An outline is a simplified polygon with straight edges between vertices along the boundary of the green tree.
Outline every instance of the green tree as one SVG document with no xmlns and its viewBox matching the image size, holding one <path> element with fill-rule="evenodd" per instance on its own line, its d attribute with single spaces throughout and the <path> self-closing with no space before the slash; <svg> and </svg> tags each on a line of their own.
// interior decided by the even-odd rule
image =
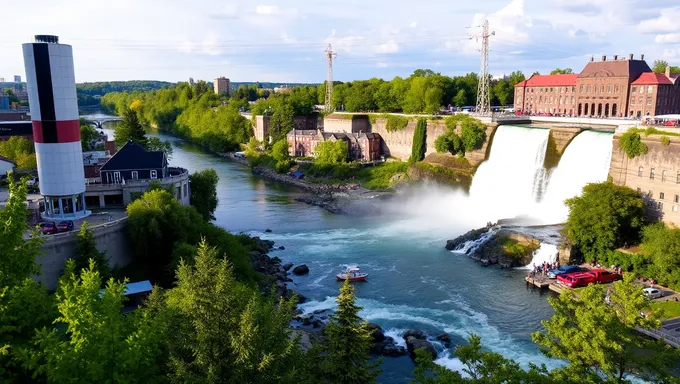
<svg viewBox="0 0 680 384">
<path fill-rule="evenodd" d="M 9 177 L 9 198 L 4 207 L 0 209 L 0 281 L 0 383 L 16 383 L 31 382 L 31 374 L 23 363 L 22 357 L 30 347 L 29 343 L 36 329 L 50 324 L 54 318 L 53 303 L 44 286 L 35 282 L 32 276 L 41 273 L 35 258 L 39 256 L 43 240 L 35 228 L 26 238 L 29 228 L 26 221 L 28 210 L 25 203 L 27 192 L 26 180 L 14 181 L 13 177 Z"/>
<path fill-rule="evenodd" d="M 645 223 L 644 201 L 639 193 L 627 187 L 605 182 L 589 184 L 584 187 L 581 196 L 574 197 L 566 200 L 566 204 L 570 210 L 565 226 L 569 240 L 582 251 L 587 260 L 593 260 L 599 255 L 628 243 L 632 244 L 638 242 L 640 231 Z"/>
<path fill-rule="evenodd" d="M 332 383 L 344 384 L 375 383 L 377 377 L 380 373 L 379 366 L 382 361 L 372 361 L 369 352 L 372 338 L 371 331 L 358 314 L 361 308 L 355 304 L 354 288 L 347 278 L 340 289 L 340 293 L 336 300 L 338 307 L 337 311 L 332 315 L 329 322 L 324 331 L 327 337 L 326 352 L 322 366 L 326 380 Z"/>
<path fill-rule="evenodd" d="M 466 93 L 464 89 L 459 89 L 453 100 L 454 105 L 458 107 L 462 107 L 466 105 L 467 103 L 467 97 Z"/>
<path fill-rule="evenodd" d="M 561 68 L 557 68 L 550 72 L 551 75 L 560 74 L 572 74 L 573 72 L 574 71 L 570 68 L 566 68 L 562 69 Z"/>
<path fill-rule="evenodd" d="M 501 79 L 496 82 L 492 89 L 492 93 L 497 100 L 500 105 L 508 105 L 512 103 L 514 96 L 514 90 L 508 81 Z"/>
<path fill-rule="evenodd" d="M 465 152 L 472 152 L 473 150 L 480 149 L 484 143 L 486 138 L 486 128 L 483 123 L 479 120 L 466 116 L 466 118 L 462 120 L 461 125 L 462 126 L 460 138 Z"/>
<path fill-rule="evenodd" d="M 215 220 L 214 213 L 218 205 L 217 186 L 219 181 L 219 177 L 217 173 L 214 169 L 212 168 L 194 172 L 190 176 L 191 194 L 190 199 L 191 203 L 206 221 Z"/>
<path fill-rule="evenodd" d="M 414 131 L 412 148 L 412 152 L 409 161 L 412 162 L 418 162 L 423 160 L 425 156 L 426 150 L 427 120 L 423 118 L 419 118 Z"/>
<path fill-rule="evenodd" d="M 146 148 L 147 140 L 145 131 L 139 119 L 138 114 L 136 111 L 130 108 L 125 108 L 123 111 L 123 120 L 117 124 L 114 133 L 114 140 L 119 148 L 129 141 L 132 141 Z"/>
<path fill-rule="evenodd" d="M 425 106 L 423 112 L 430 114 L 435 114 L 439 112 L 441 108 L 441 101 L 444 93 L 442 88 L 437 87 L 432 87 L 426 90 L 425 97 Z"/>
<path fill-rule="evenodd" d="M 17 136 L 14 136 L 5 141 L 0 141 L 0 155 L 13 161 L 16 163 L 18 169 L 26 170 L 31 169 L 37 169 L 34 147 L 34 144 L 26 138 Z"/>
<path fill-rule="evenodd" d="M 667 61 L 661 60 L 655 60 L 652 67 L 653 72 L 660 73 L 665 73 L 666 69 L 669 65 Z M 676 66 L 670 66 L 670 72 L 674 74 L 680 73 L 680 67 Z"/>
<path fill-rule="evenodd" d="M 247 157 L 251 157 L 259 155 L 259 151 L 258 149 L 260 144 L 258 140 L 254 137 L 251 137 L 247 145 L 245 150 L 245 154 Z"/>
<path fill-rule="evenodd" d="M 628 130 L 628 131 L 619 137 L 619 144 L 622 150 L 626 153 L 629 158 L 633 158 L 647 153 L 648 149 L 647 145 L 641 141 L 641 137 L 639 131 L 635 129 Z"/>
<path fill-rule="evenodd" d="M 660 283 L 668 284 L 674 287 L 680 286 L 680 229 L 667 227 L 662 223 L 658 223 L 644 228 L 643 233 L 643 240 L 642 247 L 647 255 L 651 260 L 653 264 L 651 268 L 650 275 L 654 276 Z"/>
<path fill-rule="evenodd" d="M 627 273 L 625 280 L 616 282 L 606 294 L 603 286 L 591 285 L 576 292 L 572 290 L 565 291 L 557 298 L 547 298 L 556 312 L 551 319 L 542 321 L 545 331 L 533 333 L 532 339 L 539 344 L 546 355 L 567 360 L 569 364 L 568 370 L 574 378 L 582 378 L 584 382 L 596 375 L 603 375 L 608 382 L 627 383 L 626 375 L 633 374 L 649 379 L 663 380 L 668 377 L 668 371 L 678 352 L 664 344 L 663 340 L 653 341 L 638 332 L 635 327 L 651 329 L 660 328 L 660 323 L 655 313 L 644 316 L 639 314 L 649 312 L 649 303 L 642 293 L 642 287 L 634 284 L 635 276 Z"/>
<path fill-rule="evenodd" d="M 342 140 L 335 141 L 325 141 L 317 144 L 314 150 L 317 162 L 323 164 L 333 164 L 346 162 L 348 155 L 348 145 L 346 141 Z"/>
<path fill-rule="evenodd" d="M 44 328 L 37 332 L 35 341 L 36 349 L 27 363 L 40 375 L 54 383 L 130 383 L 142 381 L 165 382 L 160 374 L 163 370 L 162 345 L 167 338 L 165 324 L 162 319 L 146 316 L 144 311 L 128 315 L 122 314 L 125 284 L 111 279 L 101 292 L 102 281 L 93 261 L 88 269 L 81 271 L 78 278 L 73 260 L 67 260 L 64 275 L 60 280 L 56 296 L 59 315 L 55 322 L 62 325 L 64 329 Z"/>
<path fill-rule="evenodd" d="M 236 281 L 228 261 L 218 257 L 216 249 L 209 247 L 204 240 L 199 246 L 193 265 L 182 261 L 177 271 L 177 281 L 176 288 L 168 292 L 167 305 L 174 315 L 171 324 L 175 334 L 167 341 L 170 355 L 170 378 L 172 382 L 191 383 L 249 383 L 296 382 L 296 369 L 301 360 L 296 346 L 297 340 L 290 337 L 288 325 L 293 316 L 294 299 L 275 302 L 262 296 Z"/>
<path fill-rule="evenodd" d="M 291 104 L 287 102 L 285 98 L 281 98 L 275 103 L 274 110 L 269 122 L 269 132 L 271 143 L 274 143 L 285 138 L 288 132 L 295 128 L 294 119 L 295 115 Z M 269 147 L 269 143 L 265 142 L 265 146 Z"/>
<path fill-rule="evenodd" d="M 272 150 L 272 156 L 275 160 L 280 161 L 287 161 L 290 159 L 289 152 L 289 145 L 287 139 L 283 139 L 278 141 L 273 145 Z"/>
<path fill-rule="evenodd" d="M 83 151 L 88 151 L 95 150 L 91 144 L 99 138 L 99 132 L 95 128 L 84 119 L 80 117 L 80 128 L 81 146 Z"/>
<path fill-rule="evenodd" d="M 517 70 L 519 71 L 515 71 L 510 74 L 510 85 L 513 87 L 517 84 L 525 80 L 526 80 L 526 78 L 522 71 Z"/>
<path fill-rule="evenodd" d="M 146 145 L 146 149 L 150 151 L 164 151 L 169 162 L 172 159 L 173 149 L 172 145 L 170 141 L 164 141 L 157 137 L 148 137 Z"/>
<path fill-rule="evenodd" d="M 93 232 L 89 227 L 87 221 L 84 221 L 80 226 L 75 245 L 74 259 L 75 263 L 75 270 L 77 274 L 82 270 L 87 269 L 90 264 L 90 260 L 94 261 L 97 271 L 102 279 L 105 281 L 112 276 L 105 253 L 98 250 L 93 234 Z"/>
</svg>

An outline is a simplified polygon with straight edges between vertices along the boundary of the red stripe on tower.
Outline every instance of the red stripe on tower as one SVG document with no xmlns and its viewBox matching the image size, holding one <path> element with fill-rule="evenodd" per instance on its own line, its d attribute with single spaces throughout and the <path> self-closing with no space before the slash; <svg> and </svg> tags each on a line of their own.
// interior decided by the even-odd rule
<svg viewBox="0 0 680 384">
<path fill-rule="evenodd" d="M 70 121 L 58 121 L 52 122 L 34 121 L 32 122 L 33 130 L 34 142 L 39 143 L 63 143 L 76 142 L 80 141 L 80 129 L 79 120 L 72 120 Z M 47 132 L 52 132 L 56 132 L 56 140 L 46 141 L 45 137 L 48 136 Z"/>
</svg>

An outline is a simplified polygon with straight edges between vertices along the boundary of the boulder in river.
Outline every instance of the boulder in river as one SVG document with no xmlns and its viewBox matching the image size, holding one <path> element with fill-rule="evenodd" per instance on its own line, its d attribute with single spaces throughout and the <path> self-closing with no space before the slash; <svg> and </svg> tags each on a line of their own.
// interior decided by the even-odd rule
<svg viewBox="0 0 680 384">
<path fill-rule="evenodd" d="M 304 264 L 294 267 L 293 270 L 293 274 L 298 275 L 304 275 L 309 273 L 309 267 Z"/>
<path fill-rule="evenodd" d="M 433 360 L 437 358 L 437 352 L 433 345 L 429 341 L 422 339 L 418 339 L 414 337 L 410 336 L 410 337 L 406 338 L 406 343 L 409 354 L 414 359 L 416 358 L 415 351 L 418 349 L 423 349 L 429 354 L 430 354 Z"/>
<path fill-rule="evenodd" d="M 372 323 L 368 323 L 367 328 L 371 331 L 372 341 L 375 343 L 379 343 L 385 340 L 385 336 L 382 329 L 378 324 Z"/>
<path fill-rule="evenodd" d="M 450 335 L 448 333 L 444 333 L 437 336 L 436 339 L 444 344 L 445 347 L 450 347 L 451 341 Z"/>
<path fill-rule="evenodd" d="M 405 331 L 402 338 L 406 339 L 410 337 L 413 337 L 417 339 L 426 339 L 426 336 L 422 330 L 412 329 Z"/>
<path fill-rule="evenodd" d="M 471 230 L 464 234 L 452 240 L 448 240 L 445 246 L 446 250 L 456 250 L 461 249 L 466 242 L 476 240 L 489 231 L 494 225 L 493 224 L 489 224 L 482 228 L 475 229 Z"/>
<path fill-rule="evenodd" d="M 282 269 L 283 267 L 284 271 L 288 271 L 289 270 L 293 267 L 293 263 L 287 263 L 282 266 Z"/>
<path fill-rule="evenodd" d="M 396 344 L 393 338 L 389 337 L 385 337 L 383 341 L 378 343 L 374 343 L 371 347 L 370 352 L 376 355 L 379 355 L 391 357 L 396 357 L 405 356 L 409 353 L 404 347 Z"/>
</svg>

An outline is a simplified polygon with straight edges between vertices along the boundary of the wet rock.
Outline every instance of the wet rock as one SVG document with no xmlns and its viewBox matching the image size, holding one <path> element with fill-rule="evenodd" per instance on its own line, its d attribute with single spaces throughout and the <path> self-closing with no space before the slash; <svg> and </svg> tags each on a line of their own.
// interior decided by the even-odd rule
<svg viewBox="0 0 680 384">
<path fill-rule="evenodd" d="M 271 260 L 272 262 L 280 264 L 281 261 L 280 258 L 276 257 L 275 257 L 271 258 Z"/>
<path fill-rule="evenodd" d="M 392 337 L 387 337 L 381 342 L 372 344 L 370 352 L 373 354 L 385 356 L 390 357 L 395 357 L 406 356 L 408 353 L 406 349 L 402 346 L 397 345 Z"/>
<path fill-rule="evenodd" d="M 293 264 L 291 263 L 285 263 L 287 264 L 283 264 L 283 266 L 282 266 L 284 270 L 285 271 L 286 271 L 290 270 L 293 266 Z"/>
<path fill-rule="evenodd" d="M 293 270 L 293 274 L 298 275 L 304 275 L 309 273 L 309 267 L 304 264 L 294 267 Z"/>
<path fill-rule="evenodd" d="M 406 338 L 407 349 L 411 357 L 415 360 L 416 354 L 415 356 L 415 351 L 419 349 L 423 349 L 431 356 L 433 360 L 437 358 L 437 352 L 433 345 L 429 341 L 422 339 L 418 339 L 413 337 Z"/>
<path fill-rule="evenodd" d="M 472 230 L 452 240 L 448 240 L 445 246 L 446 250 L 456 250 L 461 249 L 466 242 L 476 240 L 495 225 L 489 223 L 488 225 L 482 228 Z"/>
<path fill-rule="evenodd" d="M 445 347 L 450 347 L 451 341 L 450 335 L 446 333 L 444 333 L 437 336 L 436 339 L 444 344 Z"/>
<path fill-rule="evenodd" d="M 285 250 L 285 247 L 283 246 L 279 246 L 278 249 L 281 250 Z"/>
<path fill-rule="evenodd" d="M 426 339 L 426 336 L 422 330 L 413 329 L 405 331 L 402 338 L 406 339 L 412 337 L 418 339 Z"/>
<path fill-rule="evenodd" d="M 267 228 L 266 230 L 265 228 L 265 233 L 271 233 L 272 231 L 272 230 Z"/>
<path fill-rule="evenodd" d="M 379 343 L 385 340 L 385 336 L 382 329 L 378 324 L 373 323 L 369 323 L 368 322 L 367 327 L 371 332 L 372 340 L 375 343 Z"/>
</svg>

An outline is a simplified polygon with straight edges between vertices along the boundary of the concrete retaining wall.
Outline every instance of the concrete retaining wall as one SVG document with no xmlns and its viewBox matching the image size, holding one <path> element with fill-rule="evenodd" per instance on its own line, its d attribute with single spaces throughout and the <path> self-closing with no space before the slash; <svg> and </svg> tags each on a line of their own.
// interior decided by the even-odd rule
<svg viewBox="0 0 680 384">
<path fill-rule="evenodd" d="M 36 259 L 42 270 L 40 277 L 36 275 L 35 279 L 44 283 L 48 289 L 52 290 L 56 289 L 58 280 L 63 270 L 66 260 L 74 256 L 77 232 L 72 232 L 56 234 L 47 236 L 41 250 L 43 254 Z M 127 221 L 127 217 L 91 228 L 99 250 L 106 252 L 110 267 L 123 267 L 132 262 L 132 255 L 125 229 Z"/>
</svg>

